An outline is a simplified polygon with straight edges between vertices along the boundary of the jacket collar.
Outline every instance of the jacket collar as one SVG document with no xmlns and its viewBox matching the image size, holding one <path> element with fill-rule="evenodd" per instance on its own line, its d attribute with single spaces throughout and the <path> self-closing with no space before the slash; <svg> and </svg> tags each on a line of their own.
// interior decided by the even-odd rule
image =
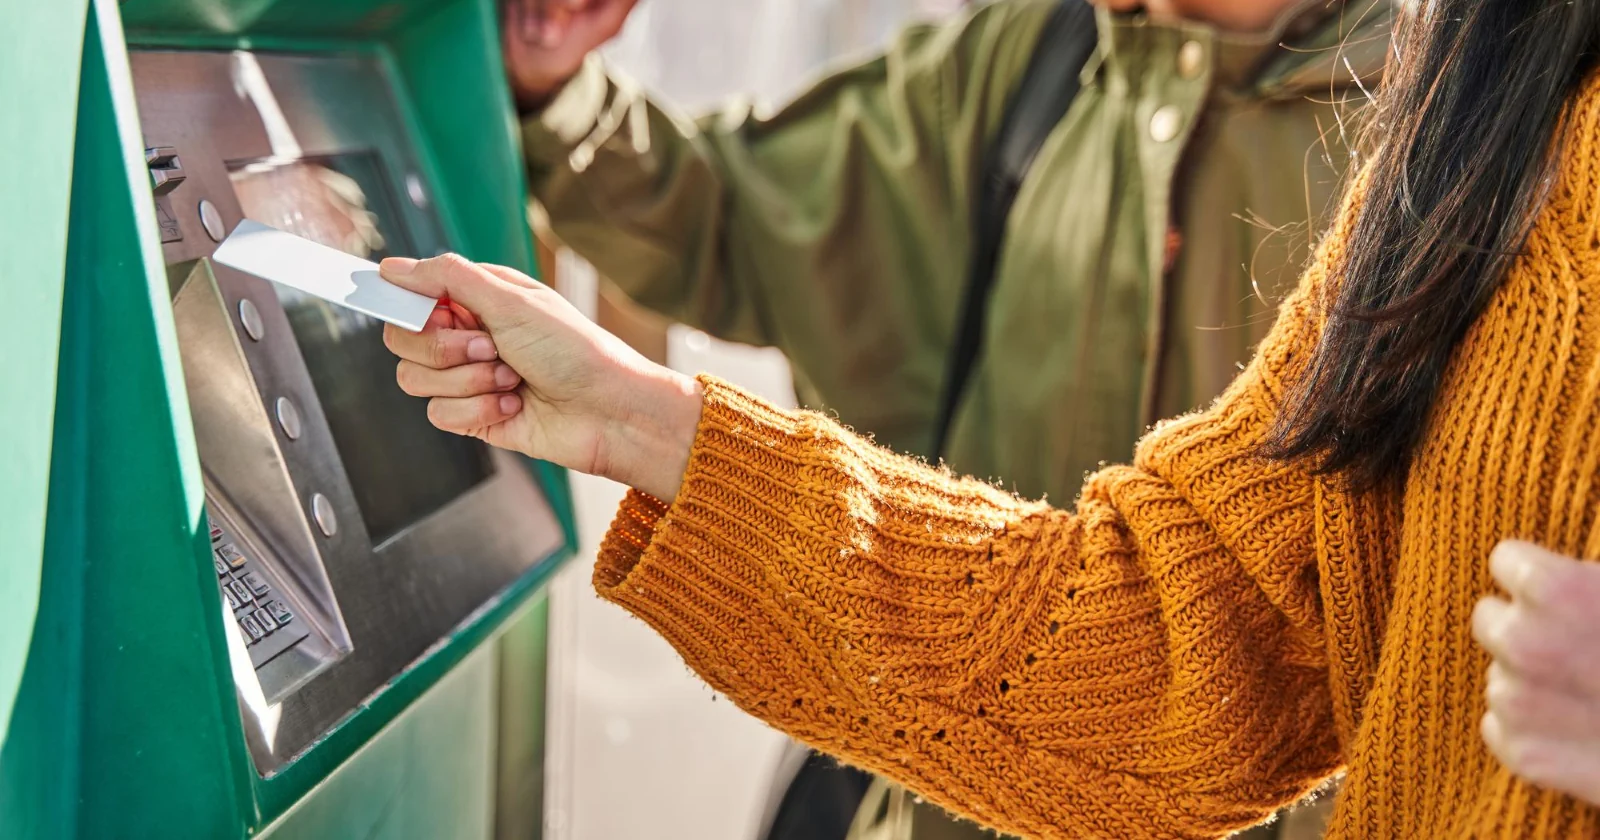
<svg viewBox="0 0 1600 840">
<path fill-rule="evenodd" d="M 1205 24 L 1189 22 L 1153 22 L 1141 13 L 1115 15 L 1102 9 L 1098 14 L 1102 62 L 1125 72 L 1139 72 L 1137 68 L 1150 66 L 1146 52 L 1161 49 L 1175 49 L 1186 40 L 1205 44 L 1214 88 L 1264 98 L 1293 98 L 1356 87 L 1370 88 L 1380 80 L 1388 52 L 1394 0 L 1301 0 L 1287 8 L 1267 30 L 1255 33 L 1228 33 Z"/>
</svg>

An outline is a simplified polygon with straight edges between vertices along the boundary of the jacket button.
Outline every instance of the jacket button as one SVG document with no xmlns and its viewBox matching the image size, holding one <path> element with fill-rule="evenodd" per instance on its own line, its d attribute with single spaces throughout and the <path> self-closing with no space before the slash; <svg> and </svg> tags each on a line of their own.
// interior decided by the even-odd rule
<svg viewBox="0 0 1600 840">
<path fill-rule="evenodd" d="M 1205 55 L 1205 46 L 1197 40 L 1189 40 L 1182 44 L 1177 55 L 1177 69 L 1183 78 L 1192 80 L 1198 77 L 1204 69 Z"/>
<path fill-rule="evenodd" d="M 1151 138 L 1158 143 L 1166 143 L 1176 138 L 1181 129 L 1183 119 L 1181 110 L 1175 105 L 1166 105 L 1156 110 L 1151 118 L 1149 129 Z"/>
</svg>

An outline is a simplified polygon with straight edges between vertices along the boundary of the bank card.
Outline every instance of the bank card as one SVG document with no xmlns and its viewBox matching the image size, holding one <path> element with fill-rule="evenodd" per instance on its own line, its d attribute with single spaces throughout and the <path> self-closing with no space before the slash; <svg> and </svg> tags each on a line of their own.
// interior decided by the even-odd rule
<svg viewBox="0 0 1600 840">
<path fill-rule="evenodd" d="M 413 332 L 421 331 L 436 305 L 436 300 L 396 286 L 380 277 L 377 264 L 251 220 L 243 220 L 215 251 L 213 258 L 217 263 L 312 295 Z"/>
</svg>

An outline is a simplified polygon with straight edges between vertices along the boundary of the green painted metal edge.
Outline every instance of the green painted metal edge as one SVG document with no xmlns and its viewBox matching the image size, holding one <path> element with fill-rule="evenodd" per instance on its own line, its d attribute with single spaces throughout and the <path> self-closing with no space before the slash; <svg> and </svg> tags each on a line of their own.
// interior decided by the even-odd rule
<svg viewBox="0 0 1600 840">
<path fill-rule="evenodd" d="M 544 820 L 547 760 L 547 706 L 549 675 L 549 597 L 542 593 L 533 597 L 520 614 L 511 618 L 494 644 L 494 652 L 498 662 L 497 761 L 494 837 L 539 840 Z"/>
<path fill-rule="evenodd" d="M 0 358 L 25 362 L 0 365 L 0 403 L 7 406 L 0 446 L 0 526 L 0 743 L 4 743 L 39 607 L 56 385 L 56 352 L 59 345 L 72 157 L 60 151 L 70 147 L 76 129 L 78 84 L 87 0 L 62 0 L 50 3 L 0 3 L 0 31 L 28 34 L 12 38 L 0 55 L 0 99 L 13 116 L 0 121 L 0 151 L 8 161 L 28 161 L 27 165 L 0 168 L 0 195 L 12 197 L 0 206 L 0 230 L 6 231 L 6 244 L 0 251 L 0 275 L 13 311 L 22 314 L 0 333 Z"/>
<path fill-rule="evenodd" d="M 279 840 L 435 840 L 446 838 L 485 840 L 494 836 L 495 774 L 499 735 L 496 730 L 497 674 L 495 645 L 487 644 L 474 649 L 327 776 L 308 795 L 297 800 L 284 814 L 260 830 L 259 837 Z M 533 834 L 507 836 L 534 840 Z"/>
<path fill-rule="evenodd" d="M 93 333 L 79 342 L 90 346 L 90 446 L 81 483 L 89 495 L 84 611 L 79 836 L 169 836 L 175 827 L 195 837 L 239 835 L 250 792 L 236 769 L 249 766 L 224 642 L 224 612 L 210 566 L 208 530 L 203 515 L 204 495 L 164 264 L 145 165 L 142 138 L 118 5 L 114 0 L 94 0 L 83 82 L 68 284 L 76 321 Z"/>
<path fill-rule="evenodd" d="M 123 0 L 123 16 L 129 30 L 163 30 L 184 33 L 206 33 L 222 35 L 255 35 L 298 36 L 321 33 L 331 33 L 367 40 L 378 39 L 440 3 L 427 0 L 260 0 Z"/>
<path fill-rule="evenodd" d="M 185 836 L 224 837 L 241 833 L 240 805 L 249 792 L 232 770 L 247 761 L 231 689 L 218 678 L 228 673 L 216 584 L 204 570 L 207 534 L 201 523 L 201 489 L 161 258 L 116 5 L 108 0 L 95 0 L 85 29 L 74 141 L 64 147 L 74 157 L 63 291 L 62 323 L 45 544 L 45 594 L 17 705 L 18 723 L 0 756 L 7 837 L 152 836 L 179 827 Z"/>
</svg>

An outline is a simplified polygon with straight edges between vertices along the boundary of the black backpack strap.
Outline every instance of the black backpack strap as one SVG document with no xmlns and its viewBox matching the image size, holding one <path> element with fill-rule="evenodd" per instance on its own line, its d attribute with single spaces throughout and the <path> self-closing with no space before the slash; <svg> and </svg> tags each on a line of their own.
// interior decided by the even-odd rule
<svg viewBox="0 0 1600 840">
<path fill-rule="evenodd" d="M 1051 131 L 1063 118 L 1080 89 L 1080 74 L 1097 47 L 1098 34 L 1092 6 L 1083 0 L 1060 0 L 1046 24 L 1018 89 L 1009 103 L 999 132 L 986 155 L 975 210 L 975 242 L 954 342 L 949 357 L 930 456 L 935 461 L 943 455 L 952 423 L 981 349 L 987 308 L 1011 207 L 1032 163 Z"/>
</svg>

